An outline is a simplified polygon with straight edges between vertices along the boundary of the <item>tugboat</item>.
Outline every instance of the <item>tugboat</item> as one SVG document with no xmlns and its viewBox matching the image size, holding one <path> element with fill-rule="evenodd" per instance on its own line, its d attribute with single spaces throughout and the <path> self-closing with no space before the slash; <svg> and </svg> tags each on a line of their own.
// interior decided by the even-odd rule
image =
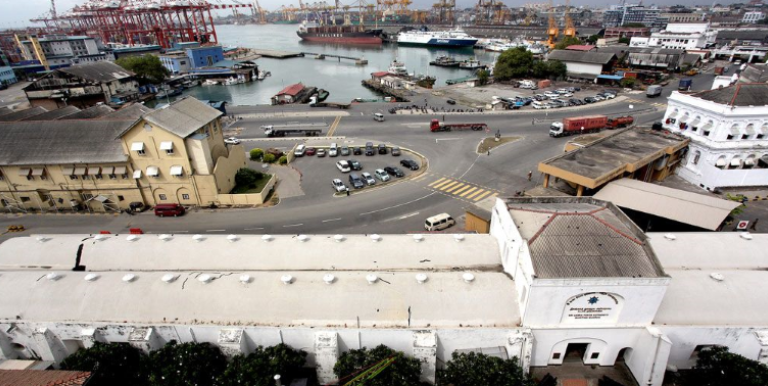
<svg viewBox="0 0 768 386">
<path fill-rule="evenodd" d="M 477 69 L 484 69 L 488 66 L 481 64 L 478 60 L 474 58 L 471 58 L 460 62 L 459 67 L 463 69 L 468 69 L 472 70 Z"/>
<path fill-rule="evenodd" d="M 436 60 L 430 62 L 430 65 L 432 65 L 444 67 L 459 67 L 462 63 L 450 57 L 443 55 L 439 56 L 435 59 Z"/>
</svg>

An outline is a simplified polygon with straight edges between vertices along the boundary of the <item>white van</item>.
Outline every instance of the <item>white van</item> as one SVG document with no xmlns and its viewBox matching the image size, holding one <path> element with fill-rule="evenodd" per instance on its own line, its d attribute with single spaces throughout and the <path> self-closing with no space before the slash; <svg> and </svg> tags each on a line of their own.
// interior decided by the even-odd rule
<svg viewBox="0 0 768 386">
<path fill-rule="evenodd" d="M 439 231 L 450 227 L 455 225 L 455 220 L 447 213 L 443 213 L 427 218 L 425 225 L 425 231 Z"/>
<path fill-rule="evenodd" d="M 374 116 L 374 120 L 378 122 L 384 122 L 384 115 L 380 113 L 375 113 Z"/>
<path fill-rule="evenodd" d="M 301 157 L 305 155 L 306 147 L 304 144 L 301 144 L 297 146 L 294 152 L 294 156 L 299 157 Z"/>
<path fill-rule="evenodd" d="M 330 157 L 334 157 L 338 156 L 338 145 L 335 143 L 331 143 L 330 147 L 329 148 L 328 154 Z"/>
</svg>

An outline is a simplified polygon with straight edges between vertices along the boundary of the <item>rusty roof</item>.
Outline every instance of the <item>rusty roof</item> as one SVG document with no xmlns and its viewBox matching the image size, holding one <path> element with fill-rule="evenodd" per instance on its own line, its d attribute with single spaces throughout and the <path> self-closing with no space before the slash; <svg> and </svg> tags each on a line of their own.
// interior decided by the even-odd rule
<svg viewBox="0 0 768 386">
<path fill-rule="evenodd" d="M 0 370 L 0 386 L 74 386 L 85 385 L 91 376 L 91 372 L 50 370 Z"/>
</svg>

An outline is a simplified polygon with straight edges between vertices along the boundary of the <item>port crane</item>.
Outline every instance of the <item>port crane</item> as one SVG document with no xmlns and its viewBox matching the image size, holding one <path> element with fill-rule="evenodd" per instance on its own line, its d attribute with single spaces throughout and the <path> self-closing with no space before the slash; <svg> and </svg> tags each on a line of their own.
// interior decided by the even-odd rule
<svg viewBox="0 0 768 386">
<path fill-rule="evenodd" d="M 556 39 L 559 34 L 559 30 L 558 26 L 554 17 L 554 9 L 552 1 L 553 0 L 549 0 L 549 8 L 548 27 L 547 31 L 548 39 L 547 45 L 548 45 L 550 49 L 554 48 Z"/>
</svg>

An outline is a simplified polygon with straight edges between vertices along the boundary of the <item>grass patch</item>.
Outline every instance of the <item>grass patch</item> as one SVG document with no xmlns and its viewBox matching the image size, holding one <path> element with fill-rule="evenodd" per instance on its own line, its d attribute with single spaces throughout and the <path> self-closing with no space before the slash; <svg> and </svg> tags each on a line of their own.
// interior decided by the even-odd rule
<svg viewBox="0 0 768 386">
<path fill-rule="evenodd" d="M 478 146 L 477 153 L 484 153 L 489 151 L 501 145 L 519 140 L 522 137 L 516 136 L 510 136 L 508 137 L 501 137 L 499 141 L 495 141 L 495 137 L 487 137 L 482 140 Z"/>
<path fill-rule="evenodd" d="M 264 174 L 262 178 L 249 185 L 245 186 L 238 185 L 233 188 L 230 194 L 245 194 L 260 193 L 269 181 L 271 178 L 271 174 Z"/>
</svg>

